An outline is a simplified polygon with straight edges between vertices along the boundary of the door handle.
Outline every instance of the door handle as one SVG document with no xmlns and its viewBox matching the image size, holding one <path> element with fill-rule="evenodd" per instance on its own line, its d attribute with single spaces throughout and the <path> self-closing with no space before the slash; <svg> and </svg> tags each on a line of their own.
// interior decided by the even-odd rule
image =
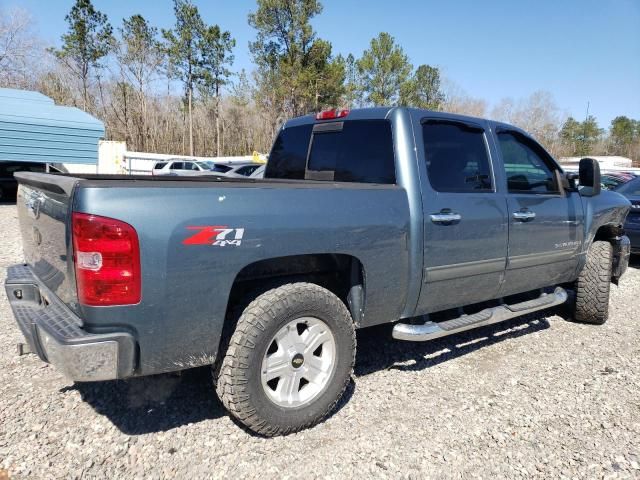
<svg viewBox="0 0 640 480">
<path fill-rule="evenodd" d="M 525 222 L 528 221 L 535 219 L 536 215 L 535 212 L 534 212 L 527 210 L 521 210 L 513 213 L 513 218 L 516 220 Z"/>
<path fill-rule="evenodd" d="M 460 221 L 462 217 L 459 213 L 446 212 L 442 212 L 437 214 L 430 214 L 430 218 L 433 223 L 451 223 Z"/>
</svg>

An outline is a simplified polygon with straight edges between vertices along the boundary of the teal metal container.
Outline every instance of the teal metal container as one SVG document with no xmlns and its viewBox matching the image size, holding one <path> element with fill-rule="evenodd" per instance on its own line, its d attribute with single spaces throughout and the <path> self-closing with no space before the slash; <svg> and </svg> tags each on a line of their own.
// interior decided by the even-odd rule
<svg viewBox="0 0 640 480">
<path fill-rule="evenodd" d="M 98 160 L 98 141 L 104 137 L 105 130 L 103 123 L 80 109 L 55 105 L 52 99 L 38 92 L 0 88 L 0 161 L 36 162 L 43 163 L 71 163 L 96 164 Z"/>
</svg>

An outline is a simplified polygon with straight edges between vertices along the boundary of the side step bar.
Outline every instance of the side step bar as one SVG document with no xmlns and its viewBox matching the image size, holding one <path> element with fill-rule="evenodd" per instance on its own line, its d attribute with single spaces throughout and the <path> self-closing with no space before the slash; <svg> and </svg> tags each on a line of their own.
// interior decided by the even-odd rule
<svg viewBox="0 0 640 480">
<path fill-rule="evenodd" d="M 497 323 L 529 313 L 559 305 L 565 302 L 568 296 L 566 291 L 558 286 L 552 294 L 543 293 L 539 298 L 511 305 L 504 304 L 496 307 L 486 309 L 471 315 L 463 315 L 454 319 L 437 323 L 431 321 L 418 325 L 399 323 L 394 326 L 392 334 L 394 339 L 409 341 L 427 341 L 484 326 Z"/>
</svg>

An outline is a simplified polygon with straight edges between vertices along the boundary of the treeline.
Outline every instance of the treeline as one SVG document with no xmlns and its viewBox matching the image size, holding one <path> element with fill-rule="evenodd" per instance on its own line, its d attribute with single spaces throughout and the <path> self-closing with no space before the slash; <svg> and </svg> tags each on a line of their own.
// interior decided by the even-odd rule
<svg viewBox="0 0 640 480">
<path fill-rule="evenodd" d="M 157 29 L 141 15 L 133 15 L 114 28 L 105 14 L 96 10 L 90 0 L 77 0 L 66 17 L 68 28 L 58 48 L 45 45 L 35 30 L 27 12 L 22 10 L 4 11 L 0 19 L 0 86 L 40 90 L 59 104 L 79 107 L 104 120 L 108 139 L 125 140 L 130 150 L 199 155 L 239 155 L 268 150 L 278 126 L 288 118 L 327 108 L 350 108 L 378 105 L 406 105 L 494 118 L 518 125 L 536 136 L 555 156 L 624 155 L 640 162 L 640 121 L 618 116 L 605 131 L 591 115 L 582 122 L 564 116 L 549 92 L 540 91 L 523 100 L 504 99 L 490 109 L 484 100 L 470 97 L 442 76 L 439 69 L 429 64 L 413 65 L 402 48 L 390 34 L 383 32 L 374 38 L 360 57 L 335 55 L 330 42 L 317 36 L 309 21 L 323 12 L 320 0 L 259 0 L 247 21 L 257 34 L 249 46 L 255 66 L 251 73 L 233 70 L 235 41 L 231 32 L 205 22 L 191 0 L 174 0 L 175 23 L 171 29 Z"/>
</svg>

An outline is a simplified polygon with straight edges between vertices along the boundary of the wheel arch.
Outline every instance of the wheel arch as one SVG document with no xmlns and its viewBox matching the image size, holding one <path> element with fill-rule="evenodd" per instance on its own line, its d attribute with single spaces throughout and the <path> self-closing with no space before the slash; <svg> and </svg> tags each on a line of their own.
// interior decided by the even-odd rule
<svg viewBox="0 0 640 480">
<path fill-rule="evenodd" d="M 329 290 L 344 302 L 352 316 L 354 323 L 358 327 L 364 314 L 366 283 L 366 276 L 364 266 L 360 259 L 350 254 L 318 253 L 275 257 L 252 262 L 244 267 L 236 274 L 231 287 L 228 299 L 225 320 L 225 325 L 236 308 L 249 293 L 257 294 L 285 283 L 300 282 L 308 282 L 317 284 Z"/>
<path fill-rule="evenodd" d="M 590 242 L 590 246 L 594 241 L 606 241 L 610 242 L 617 237 L 623 234 L 624 230 L 622 225 L 613 223 L 609 223 L 600 226 L 596 231 L 593 237 Z"/>
</svg>

